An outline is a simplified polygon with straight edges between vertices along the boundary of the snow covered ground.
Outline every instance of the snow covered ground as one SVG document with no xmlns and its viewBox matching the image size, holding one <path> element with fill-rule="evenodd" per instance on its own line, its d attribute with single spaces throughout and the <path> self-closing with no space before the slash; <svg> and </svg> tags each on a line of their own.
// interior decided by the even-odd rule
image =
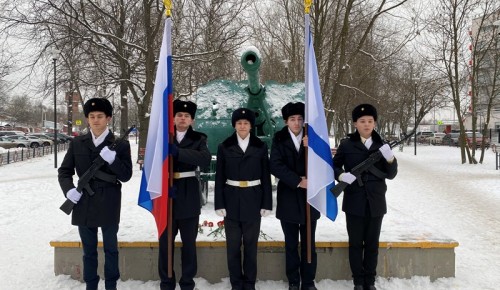
<svg viewBox="0 0 500 290">
<path fill-rule="evenodd" d="M 427 277 L 414 277 L 410 279 L 378 278 L 376 284 L 381 289 L 496 289 L 500 283 L 500 226 L 500 171 L 495 171 L 495 155 L 488 149 L 484 164 L 473 165 L 461 164 L 459 149 L 450 147 L 419 146 L 417 156 L 413 156 L 413 147 L 406 147 L 403 152 L 395 152 L 399 162 L 399 175 L 389 183 L 388 197 L 389 211 L 384 220 L 381 240 L 404 239 L 424 232 L 429 239 L 454 239 L 460 244 L 456 251 L 456 278 L 443 278 L 433 282 Z M 55 276 L 53 270 L 53 250 L 49 245 L 50 241 L 74 231 L 74 227 L 70 225 L 70 218 L 57 209 L 64 200 L 57 181 L 57 174 L 52 155 L 0 167 L 0 195 L 2 199 L 0 206 L 0 289 L 10 290 L 23 289 L 85 289 L 85 285 L 66 276 Z M 135 165 L 133 179 L 124 185 L 124 197 L 122 207 L 122 222 L 120 226 L 120 240 L 150 240 L 156 238 L 154 222 L 151 214 L 136 205 L 137 195 L 140 182 L 140 172 Z M 335 224 L 323 217 L 317 231 L 318 239 L 346 239 L 344 214 L 340 213 Z M 124 290 L 149 289 L 159 289 L 159 281 L 119 281 L 118 288 Z M 281 239 L 281 234 L 275 218 L 271 216 L 263 220 L 263 231 L 274 239 Z M 352 289 L 352 281 L 321 280 L 317 284 L 318 289 Z M 287 289 L 287 283 L 282 281 L 258 281 L 256 289 L 269 290 Z M 209 284 L 205 279 L 196 279 L 198 289 L 229 289 L 229 283 L 227 278 L 216 284 Z M 209 204 L 205 206 L 201 219 L 216 222 L 220 219 L 213 213 L 213 199 L 209 199 Z"/>
</svg>

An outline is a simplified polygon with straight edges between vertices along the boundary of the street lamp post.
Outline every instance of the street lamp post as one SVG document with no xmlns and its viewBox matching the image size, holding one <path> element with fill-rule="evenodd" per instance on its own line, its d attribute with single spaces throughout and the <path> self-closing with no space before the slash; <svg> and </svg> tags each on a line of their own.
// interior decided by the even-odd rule
<svg viewBox="0 0 500 290">
<path fill-rule="evenodd" d="M 414 143 L 414 154 L 416 157 L 417 153 L 417 84 L 418 78 L 413 78 L 414 84 L 414 123 L 415 121 L 414 128 L 415 132 Z"/>
<path fill-rule="evenodd" d="M 54 168 L 57 168 L 57 149 L 58 145 L 57 130 L 57 115 L 56 88 L 56 63 L 59 56 L 59 51 L 55 48 L 52 52 L 53 65 L 54 73 L 54 125 Z"/>
<path fill-rule="evenodd" d="M 116 108 L 115 105 L 115 95 L 116 94 L 112 93 L 112 107 L 115 108 Z M 112 118 L 112 131 L 115 132 L 115 119 L 117 118 Z M 115 114 L 113 111 L 113 116 L 115 116 Z"/>
<path fill-rule="evenodd" d="M 45 122 L 46 115 L 45 114 L 44 110 L 43 103 L 40 104 L 41 110 L 41 127 L 40 125 L 42 132 L 44 132 Z"/>
<path fill-rule="evenodd" d="M 66 95 L 68 99 L 67 110 L 68 119 L 67 122 L 67 134 L 70 136 L 72 136 L 73 126 L 73 121 L 72 123 L 73 117 L 73 92 L 70 92 L 66 94 Z"/>
</svg>

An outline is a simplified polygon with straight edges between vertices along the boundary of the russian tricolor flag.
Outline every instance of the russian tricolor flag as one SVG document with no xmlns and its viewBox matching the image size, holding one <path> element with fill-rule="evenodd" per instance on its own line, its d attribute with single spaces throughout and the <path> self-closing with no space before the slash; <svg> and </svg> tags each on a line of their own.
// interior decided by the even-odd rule
<svg viewBox="0 0 500 290">
<path fill-rule="evenodd" d="M 173 111 L 172 106 L 172 62 L 171 39 L 171 32 L 172 22 L 170 17 L 166 17 L 165 24 L 153 95 L 152 104 L 147 139 L 138 204 L 151 212 L 155 219 L 158 231 L 159 238 L 167 226 L 168 196 L 168 187 L 169 173 L 168 169 L 169 159 L 168 151 L 169 143 L 169 134 L 172 135 L 174 130 L 172 118 Z"/>
<path fill-rule="evenodd" d="M 305 67 L 306 77 L 305 81 L 306 105 L 306 120 L 308 132 L 308 146 L 307 175 L 308 179 L 307 186 L 307 199 L 309 204 L 333 221 L 337 218 L 338 208 L 336 197 L 329 191 L 334 185 L 334 177 L 333 164 L 329 142 L 328 133 L 321 93 L 318 73 L 313 44 L 311 40 L 309 14 L 306 14 L 305 52 Z"/>
</svg>

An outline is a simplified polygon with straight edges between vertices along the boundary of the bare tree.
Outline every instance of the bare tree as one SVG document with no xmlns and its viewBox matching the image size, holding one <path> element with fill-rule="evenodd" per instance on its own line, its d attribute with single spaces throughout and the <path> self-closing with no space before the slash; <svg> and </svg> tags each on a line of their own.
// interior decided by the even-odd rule
<svg viewBox="0 0 500 290">
<path fill-rule="evenodd" d="M 3 79 L 9 75 L 13 65 L 11 55 L 9 51 L 8 52 L 7 34 L 1 32 L 5 30 L 5 28 L 0 22 L 0 105 L 0 112 L 2 108 L 6 103 L 9 98 L 8 97 L 9 86 L 7 81 Z"/>
<path fill-rule="evenodd" d="M 389 94 L 381 82 L 384 77 L 381 72 L 404 46 L 404 44 L 416 36 L 412 28 L 412 20 L 389 14 L 392 10 L 400 8 L 408 1 L 357 1 L 353 0 L 345 1 L 318 0 L 314 2 L 311 14 L 311 23 L 313 30 L 313 38 L 321 85 L 329 126 L 335 119 L 337 140 L 351 129 L 349 113 L 354 105 L 361 102 L 368 102 L 386 105 L 394 101 L 394 97 L 388 100 L 383 98 Z M 272 68 L 266 68 L 270 74 L 284 80 L 282 72 L 287 70 L 281 60 L 289 59 L 288 80 L 303 81 L 303 1 L 274 0 L 269 3 L 268 9 L 257 10 L 258 22 L 254 27 L 254 36 L 264 47 L 263 51 L 266 56 L 266 62 L 270 61 Z"/>
<path fill-rule="evenodd" d="M 140 141 L 139 148 L 144 147 L 149 123 L 148 119 L 163 25 L 164 9 L 162 1 L 144 0 L 121 0 L 117 1 L 85 0 L 80 1 L 60 0 L 29 0 L 18 6 L 14 3 L 7 3 L 1 18 L 11 29 L 22 28 L 23 33 L 18 36 L 31 41 L 36 57 L 31 65 L 35 67 L 51 56 L 48 53 L 50 47 L 57 47 L 61 52 L 63 66 L 58 69 L 58 86 L 63 86 L 67 92 L 78 91 L 83 99 L 98 96 L 109 98 L 119 97 L 118 102 L 121 131 L 128 126 L 128 110 L 132 99 L 137 107 L 132 118 L 139 122 Z M 225 59 L 233 57 L 239 45 L 245 41 L 240 15 L 246 7 L 244 1 L 215 1 L 179 1 L 173 8 L 174 29 L 173 34 L 175 93 L 177 97 L 190 95 L 199 84 L 221 76 L 220 72 L 226 72 L 230 64 Z M 48 77 L 46 83 L 50 84 Z"/>
<path fill-rule="evenodd" d="M 156 24 L 148 27 L 147 33 L 154 34 L 152 39 L 156 39 L 156 35 L 160 26 L 162 6 L 157 7 L 153 6 L 157 1 L 144 2 L 144 6 L 139 5 L 141 1 L 117 1 L 101 5 L 100 1 L 82 1 L 50 0 L 46 1 L 26 1 L 23 6 L 7 5 L 3 19 L 13 28 L 23 28 L 23 33 L 17 36 L 30 40 L 35 45 L 34 53 L 37 57 L 31 66 L 41 65 L 41 57 L 49 58 L 48 51 L 51 46 L 61 50 L 61 60 L 64 65 L 60 65 L 58 71 L 58 85 L 65 84 L 63 89 L 67 92 L 78 91 L 83 98 L 95 97 L 102 90 L 109 91 L 118 86 L 120 97 L 120 108 L 122 109 L 121 128 L 127 127 L 128 89 L 139 90 L 144 87 L 145 72 L 149 71 L 151 84 L 154 73 L 154 55 L 157 50 L 157 43 L 149 43 L 149 48 L 141 42 L 144 34 L 137 32 L 139 27 L 144 24 L 140 17 L 145 15 L 144 10 L 156 10 Z M 152 56 L 153 61 L 144 63 L 144 56 L 148 51 Z M 140 68 L 141 75 L 134 75 L 133 68 Z M 150 105 L 146 101 L 146 111 Z M 30 13 L 37 10 L 41 13 Z M 149 63 L 150 69 L 145 69 Z"/>
<path fill-rule="evenodd" d="M 265 80 L 271 79 L 283 82 L 304 80 L 303 66 L 304 56 L 304 5 L 303 1 L 274 0 L 267 3 L 256 3 L 254 9 L 257 21 L 252 26 L 252 37 L 258 46 L 265 59 L 261 69 L 261 77 Z"/>
<path fill-rule="evenodd" d="M 26 95 L 21 96 L 13 97 L 10 102 L 8 102 L 6 111 L 13 119 L 18 124 L 26 125 L 35 123 L 41 120 L 37 117 L 40 115 L 36 113 L 37 109 L 34 105 L 31 98 Z"/>
<path fill-rule="evenodd" d="M 467 48 L 470 16 L 480 1 L 472 0 L 468 0 L 452 1 L 442 0 L 436 3 L 438 4 L 430 21 L 432 24 L 429 28 L 429 32 L 426 36 L 427 42 L 432 44 L 432 49 L 436 59 L 429 59 L 428 64 L 434 67 L 447 79 L 452 102 L 457 115 L 461 134 L 461 159 L 462 163 L 467 162 L 467 157 L 470 163 L 476 163 L 473 153 L 465 143 L 465 132 L 464 119 L 465 121 L 464 111 L 470 106 L 470 101 L 467 97 L 468 80 L 467 63 L 466 57 L 468 54 Z"/>
<path fill-rule="evenodd" d="M 229 79 L 234 77 L 239 67 L 239 60 L 235 57 L 242 44 L 248 40 L 248 31 L 245 30 L 250 19 L 246 19 L 244 13 L 250 6 L 249 1 L 233 0 L 214 0 L 210 1 L 182 1 L 175 11 L 174 26 L 174 45 L 173 50 L 175 62 L 174 66 L 175 86 L 177 97 L 189 97 L 201 85 L 215 79 Z"/>
<path fill-rule="evenodd" d="M 471 58 L 469 64 L 469 73 L 471 104 L 470 108 L 472 119 L 472 144 L 471 148 L 473 157 L 477 147 L 476 140 L 476 131 L 481 131 L 482 135 L 486 137 L 489 122 L 490 122 L 492 110 L 496 104 L 500 101 L 500 64 L 500 51 L 498 47 L 500 27 L 500 6 L 494 4 L 490 1 L 481 3 L 482 16 L 472 20 L 472 27 L 469 29 Z M 485 121 L 482 127 L 477 130 L 477 119 L 478 115 L 482 116 L 485 115 Z M 481 142 L 481 154 L 479 162 L 483 162 L 485 151 L 485 142 Z"/>
</svg>

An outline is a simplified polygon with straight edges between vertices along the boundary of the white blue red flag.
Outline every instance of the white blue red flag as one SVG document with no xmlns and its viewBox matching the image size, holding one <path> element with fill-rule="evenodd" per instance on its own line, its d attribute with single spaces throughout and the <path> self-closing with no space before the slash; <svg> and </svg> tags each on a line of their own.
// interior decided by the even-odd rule
<svg viewBox="0 0 500 290">
<path fill-rule="evenodd" d="M 329 144 L 329 137 L 326 123 L 317 67 L 314 50 L 310 35 L 310 31 L 309 14 L 306 14 L 305 46 L 306 56 L 305 67 L 306 77 L 305 81 L 306 105 L 306 119 L 308 134 L 307 187 L 307 199 L 309 204 L 333 221 L 336 219 L 338 211 L 337 198 L 329 191 L 334 185 L 334 175 L 331 151 Z"/>
<path fill-rule="evenodd" d="M 170 16 L 165 19 L 165 25 L 155 81 L 149 125 L 140 190 L 138 204 L 151 212 L 155 219 L 158 231 L 158 238 L 163 233 L 167 225 L 168 197 L 169 173 L 168 169 L 169 159 L 168 151 L 169 143 L 169 134 L 173 135 L 172 108 L 172 64 L 171 41 L 171 32 L 172 22 Z"/>
</svg>

